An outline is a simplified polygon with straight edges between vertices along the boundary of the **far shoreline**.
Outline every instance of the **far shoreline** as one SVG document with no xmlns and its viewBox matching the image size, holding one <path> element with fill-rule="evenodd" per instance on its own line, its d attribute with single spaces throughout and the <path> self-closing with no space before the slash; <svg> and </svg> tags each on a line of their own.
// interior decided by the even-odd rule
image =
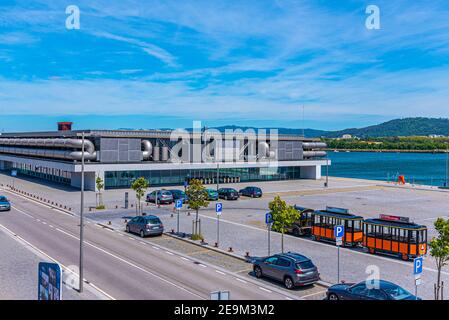
<svg viewBox="0 0 449 320">
<path fill-rule="evenodd" d="M 332 152 L 362 152 L 383 153 L 420 153 L 439 154 L 444 154 L 448 152 L 449 151 L 443 150 L 408 150 L 388 149 L 334 149 L 326 148 L 328 149 L 324 149 L 324 150 Z"/>
</svg>

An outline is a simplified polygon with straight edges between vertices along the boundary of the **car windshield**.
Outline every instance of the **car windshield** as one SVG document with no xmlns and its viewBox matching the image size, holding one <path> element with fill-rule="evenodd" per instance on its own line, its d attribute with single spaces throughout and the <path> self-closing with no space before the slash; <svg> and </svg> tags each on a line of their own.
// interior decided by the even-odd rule
<svg viewBox="0 0 449 320">
<path fill-rule="evenodd" d="M 172 195 L 171 192 L 167 191 L 161 191 L 161 194 L 164 195 Z"/>
<path fill-rule="evenodd" d="M 255 187 L 253 188 L 255 192 L 261 192 L 261 189 L 257 187 Z"/>
<path fill-rule="evenodd" d="M 386 292 L 386 293 L 390 295 L 393 299 L 397 300 L 401 300 L 406 299 L 412 296 L 413 295 L 401 287 L 399 286 L 393 285 L 389 285 L 382 289 Z"/>
<path fill-rule="evenodd" d="M 157 224 L 161 223 L 160 219 L 158 218 L 147 218 L 145 219 L 147 224 Z"/>
<path fill-rule="evenodd" d="M 7 198 L 4 196 L 0 196 L 0 202 L 7 202 Z"/>
<path fill-rule="evenodd" d="M 296 263 L 296 268 L 299 269 L 303 270 L 304 269 L 310 269 L 315 267 L 313 263 L 310 261 L 302 261 L 304 262 L 300 262 Z"/>
</svg>

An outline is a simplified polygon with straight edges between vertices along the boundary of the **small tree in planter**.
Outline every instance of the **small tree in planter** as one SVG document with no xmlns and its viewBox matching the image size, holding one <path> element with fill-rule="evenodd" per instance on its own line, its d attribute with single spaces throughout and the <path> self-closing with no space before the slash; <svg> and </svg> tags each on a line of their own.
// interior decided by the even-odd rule
<svg viewBox="0 0 449 320">
<path fill-rule="evenodd" d="M 149 187 L 149 183 L 144 177 L 140 177 L 136 179 L 135 179 L 131 186 L 131 188 L 135 191 L 136 195 L 136 199 L 138 200 L 137 211 L 138 209 L 138 215 L 141 215 L 142 211 L 141 206 L 141 200 L 143 196 L 144 196 L 146 191 Z"/>
<path fill-rule="evenodd" d="M 102 178 L 98 175 L 97 174 L 96 181 L 96 187 L 98 191 L 97 194 L 97 204 L 96 209 L 105 209 L 105 206 L 103 202 L 102 191 L 104 188 L 104 182 Z"/>
<path fill-rule="evenodd" d="M 203 207 L 209 206 L 208 195 L 205 188 L 202 184 L 198 179 L 191 179 L 188 188 L 187 186 L 186 192 L 188 199 L 189 207 L 194 210 L 195 210 L 196 214 L 195 219 L 194 231 L 192 235 L 192 240 L 196 240 L 203 239 L 202 235 L 198 231 L 198 221 L 199 209 Z"/>
<path fill-rule="evenodd" d="M 292 206 L 287 205 L 287 203 L 278 196 L 276 196 L 273 201 L 269 202 L 269 208 L 271 212 L 273 221 L 272 230 L 276 231 L 281 233 L 281 251 L 284 252 L 284 233 L 288 231 L 288 227 L 292 225 L 296 221 L 300 218 L 300 213 Z"/>
<path fill-rule="evenodd" d="M 438 232 L 438 236 L 432 239 L 430 243 L 430 256 L 434 257 L 437 269 L 437 282 L 435 286 L 435 300 L 439 300 L 440 296 L 440 292 L 442 292 L 441 269 L 446 266 L 449 259 L 449 221 L 442 218 L 438 218 L 434 224 L 436 231 Z"/>
</svg>

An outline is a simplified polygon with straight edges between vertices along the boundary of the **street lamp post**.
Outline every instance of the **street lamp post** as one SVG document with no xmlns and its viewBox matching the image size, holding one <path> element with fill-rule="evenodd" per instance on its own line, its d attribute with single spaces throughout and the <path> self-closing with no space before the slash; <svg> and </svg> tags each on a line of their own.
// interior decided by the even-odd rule
<svg viewBox="0 0 449 320">
<path fill-rule="evenodd" d="M 217 191 L 218 193 L 219 185 L 219 164 L 217 161 L 217 171 L 216 175 L 217 183 Z"/>
<path fill-rule="evenodd" d="M 83 267 L 84 261 L 83 246 L 84 226 L 83 222 L 84 200 L 84 160 L 85 142 L 84 131 L 82 134 L 82 146 L 81 150 L 82 154 L 81 161 L 81 195 L 80 218 L 80 250 L 79 259 L 80 257 L 79 266 L 79 293 L 83 292 Z"/>
<path fill-rule="evenodd" d="M 449 155 L 448 142 L 445 142 L 446 146 L 446 166 L 445 183 L 445 187 L 448 187 L 448 180 L 449 164 L 449 157 L 448 159 Z"/>
<path fill-rule="evenodd" d="M 327 189 L 329 182 L 329 163 L 328 154 L 326 151 L 326 181 L 325 186 Z"/>
</svg>

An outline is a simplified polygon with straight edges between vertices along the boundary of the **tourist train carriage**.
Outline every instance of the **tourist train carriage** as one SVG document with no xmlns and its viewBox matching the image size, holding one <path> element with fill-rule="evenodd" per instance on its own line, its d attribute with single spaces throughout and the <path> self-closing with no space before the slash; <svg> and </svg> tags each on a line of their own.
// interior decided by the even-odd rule
<svg viewBox="0 0 449 320">
<path fill-rule="evenodd" d="M 398 255 L 404 260 L 408 260 L 426 254 L 427 250 L 427 227 L 410 222 L 409 218 L 389 215 L 380 215 L 380 217 L 367 219 L 363 220 L 363 246 L 367 248 L 370 253 L 380 252 Z"/>
<path fill-rule="evenodd" d="M 295 236 L 302 236 L 309 235 L 311 234 L 312 222 L 312 217 L 313 213 L 315 210 L 313 209 L 302 207 L 295 205 L 294 208 L 298 211 L 300 212 L 300 218 L 296 221 L 289 227 L 287 228 L 289 233 L 291 233 Z"/>
<path fill-rule="evenodd" d="M 322 240 L 335 242 L 336 240 L 334 234 L 334 227 L 338 225 L 343 225 L 345 230 L 343 238 L 342 237 L 343 246 L 355 246 L 361 243 L 363 239 L 362 226 L 363 217 L 349 213 L 348 209 L 337 208 L 331 207 L 327 207 L 326 210 L 317 210 L 312 213 L 312 238 L 318 241 Z"/>
</svg>

